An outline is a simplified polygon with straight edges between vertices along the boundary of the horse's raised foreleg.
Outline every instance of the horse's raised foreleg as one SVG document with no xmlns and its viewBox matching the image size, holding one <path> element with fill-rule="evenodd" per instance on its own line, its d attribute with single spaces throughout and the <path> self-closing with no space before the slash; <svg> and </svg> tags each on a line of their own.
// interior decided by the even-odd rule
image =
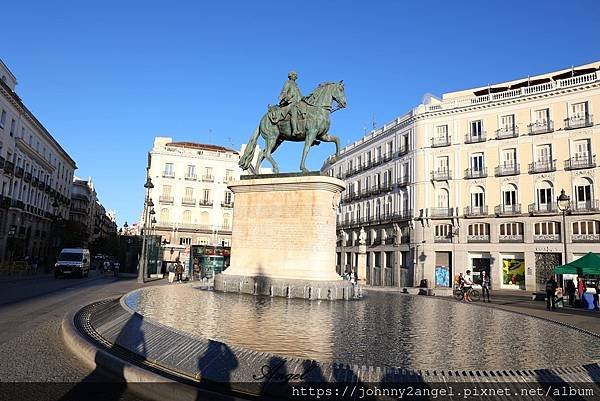
<svg viewBox="0 0 600 401">
<path fill-rule="evenodd" d="M 337 160 L 339 156 L 339 152 L 340 148 L 339 138 L 333 135 L 326 134 L 319 136 L 319 140 L 323 141 L 324 142 L 334 142 L 336 146 L 336 151 L 334 160 Z"/>
<path fill-rule="evenodd" d="M 311 146 L 316 138 L 316 133 L 314 129 L 310 129 L 310 130 L 307 129 L 304 147 L 303 150 L 300 166 L 301 171 L 306 173 L 308 171 L 305 166 L 305 161 Z"/>
</svg>

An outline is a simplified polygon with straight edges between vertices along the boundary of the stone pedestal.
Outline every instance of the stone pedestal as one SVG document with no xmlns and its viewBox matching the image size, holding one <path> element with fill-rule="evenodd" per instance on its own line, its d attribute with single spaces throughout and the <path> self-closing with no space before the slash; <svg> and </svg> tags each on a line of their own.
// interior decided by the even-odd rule
<svg viewBox="0 0 600 401">
<path fill-rule="evenodd" d="M 233 218 L 232 245 L 230 268 L 215 277 L 215 290 L 239 292 L 277 296 L 330 299 L 351 297 L 351 284 L 341 279 L 335 270 L 336 224 L 336 212 L 344 186 L 343 181 L 329 176 L 296 174 L 282 174 L 265 176 L 252 176 L 230 184 L 229 188 L 235 195 Z"/>
<path fill-rule="evenodd" d="M 366 260 L 366 244 L 359 245 L 358 250 L 357 272 L 358 280 L 360 285 L 366 285 L 366 277 L 367 273 Z"/>
</svg>

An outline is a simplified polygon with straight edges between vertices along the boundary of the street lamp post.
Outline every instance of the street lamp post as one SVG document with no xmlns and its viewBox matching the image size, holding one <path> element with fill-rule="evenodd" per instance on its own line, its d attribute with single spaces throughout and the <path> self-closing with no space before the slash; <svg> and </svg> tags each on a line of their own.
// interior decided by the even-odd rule
<svg viewBox="0 0 600 401">
<path fill-rule="evenodd" d="M 567 264 L 567 239 L 566 232 L 567 234 L 566 225 L 566 212 L 570 210 L 570 196 L 566 195 L 564 189 L 561 189 L 561 194 L 557 198 L 557 205 L 558 209 L 562 212 L 563 220 L 563 235 L 564 255 L 563 264 Z"/>
<path fill-rule="evenodd" d="M 149 168 L 147 171 L 147 179 L 144 187 L 146 191 L 144 205 L 144 209 L 142 227 L 142 249 L 138 272 L 138 276 L 137 283 L 144 283 L 146 280 L 147 256 L 147 237 L 148 223 L 149 215 L 154 214 L 154 209 L 152 208 L 154 205 L 150 197 L 150 191 L 154 186 L 151 179 L 149 175 Z"/>
</svg>

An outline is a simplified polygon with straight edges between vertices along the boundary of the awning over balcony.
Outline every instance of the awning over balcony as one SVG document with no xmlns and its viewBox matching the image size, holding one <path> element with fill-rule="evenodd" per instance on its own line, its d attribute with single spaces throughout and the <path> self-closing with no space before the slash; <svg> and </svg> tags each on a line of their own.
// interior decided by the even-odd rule
<svg viewBox="0 0 600 401">
<path fill-rule="evenodd" d="M 572 70 L 553 76 L 552 79 L 554 80 L 558 80 L 572 77 L 582 75 L 589 74 L 597 70 L 597 68 L 585 68 L 583 69 Z"/>
<path fill-rule="evenodd" d="M 486 95 L 491 93 L 495 93 L 507 91 L 510 88 L 506 87 L 491 87 L 477 91 L 473 92 L 475 96 L 479 96 Z"/>
<path fill-rule="evenodd" d="M 549 78 L 543 78 L 541 79 L 537 79 L 524 81 L 510 86 L 510 90 L 517 89 L 523 87 L 533 86 L 536 85 L 549 82 L 552 80 Z"/>
<path fill-rule="evenodd" d="M 554 274 L 567 274 L 590 275 L 600 275 L 600 256 L 597 255 L 591 252 L 582 257 L 576 260 L 571 262 L 564 265 L 559 266 L 554 269 Z"/>
</svg>

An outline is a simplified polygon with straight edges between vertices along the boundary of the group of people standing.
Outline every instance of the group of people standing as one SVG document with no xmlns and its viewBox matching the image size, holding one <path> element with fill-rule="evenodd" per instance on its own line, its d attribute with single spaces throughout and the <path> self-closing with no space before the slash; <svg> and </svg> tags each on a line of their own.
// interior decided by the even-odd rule
<svg viewBox="0 0 600 401">
<path fill-rule="evenodd" d="M 169 283 L 173 283 L 175 279 L 176 279 L 179 284 L 183 281 L 183 276 L 184 268 L 179 258 L 177 258 L 175 264 L 169 264 L 168 269 L 168 279 Z"/>
<path fill-rule="evenodd" d="M 460 272 L 455 281 L 456 286 L 463 291 L 464 295 L 463 300 L 466 302 L 472 302 L 471 293 L 474 283 L 473 279 L 471 275 L 471 270 L 467 270 L 465 275 Z M 486 271 L 482 271 L 480 276 L 481 280 L 480 286 L 482 290 L 483 302 L 491 302 L 490 295 L 490 278 Z"/>
<path fill-rule="evenodd" d="M 577 294 L 577 300 L 579 300 L 580 306 L 584 306 L 584 295 L 588 289 L 583 277 L 579 276 L 577 279 L 577 284 L 571 279 L 565 281 L 565 292 L 568 298 L 569 306 L 573 307 L 577 306 L 575 302 Z M 556 309 L 557 291 L 559 288 L 557 283 L 553 276 L 546 281 L 546 294 L 547 310 Z M 594 285 L 595 293 L 593 298 L 596 305 L 598 305 L 598 297 L 600 293 L 600 280 L 596 280 Z"/>
</svg>

